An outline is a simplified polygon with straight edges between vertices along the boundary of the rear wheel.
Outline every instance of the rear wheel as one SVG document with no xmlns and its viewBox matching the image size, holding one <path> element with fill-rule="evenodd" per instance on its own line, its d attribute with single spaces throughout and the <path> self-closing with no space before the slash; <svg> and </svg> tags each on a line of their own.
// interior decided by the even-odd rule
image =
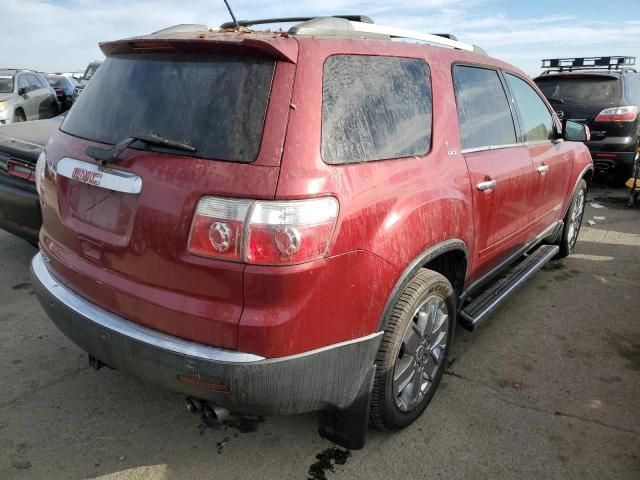
<svg viewBox="0 0 640 480">
<path fill-rule="evenodd" d="M 587 185 L 583 178 L 579 183 L 577 188 L 573 196 L 564 220 L 564 226 L 561 238 L 559 244 L 560 249 L 557 258 L 564 258 L 571 254 L 577 241 L 583 218 L 586 201 Z"/>
<path fill-rule="evenodd" d="M 408 284 L 398 299 L 391 313 L 376 360 L 376 374 L 371 406 L 371 420 L 378 427 L 384 430 L 394 430 L 402 428 L 413 422 L 424 410 L 433 396 L 443 374 L 448 353 L 453 337 L 456 311 L 453 288 L 445 277 L 435 272 L 424 269 L 418 272 Z"/>
</svg>

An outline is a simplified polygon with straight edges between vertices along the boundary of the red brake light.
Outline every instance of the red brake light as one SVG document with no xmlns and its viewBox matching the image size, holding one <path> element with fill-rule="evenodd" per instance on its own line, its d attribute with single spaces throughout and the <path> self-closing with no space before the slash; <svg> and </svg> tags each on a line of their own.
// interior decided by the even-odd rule
<svg viewBox="0 0 640 480">
<path fill-rule="evenodd" d="M 281 265 L 303 263 L 324 257 L 332 237 L 338 214 L 338 201 L 332 197 L 295 201 L 260 201 L 225 199 L 204 196 L 199 202 L 194 217 L 189 238 L 188 251 L 196 255 L 260 265 Z"/>
<path fill-rule="evenodd" d="M 33 182 L 35 182 L 35 167 L 31 164 L 19 162 L 11 159 L 7 163 L 7 171 L 10 175 Z"/>
<path fill-rule="evenodd" d="M 330 197 L 298 201 L 280 202 L 256 202 L 251 214 L 248 229 L 246 259 L 247 263 L 266 265 L 295 264 L 310 261 L 324 257 L 333 234 L 338 212 L 338 205 L 335 199 Z"/>
<path fill-rule="evenodd" d="M 597 122 L 631 122 L 635 121 L 638 115 L 638 107 L 634 106 L 624 106 L 626 107 L 609 108 L 604 110 L 599 113 L 595 120 Z"/>
<path fill-rule="evenodd" d="M 189 252 L 196 255 L 235 261 L 241 261 L 242 240 L 245 220 L 251 201 L 216 198 L 212 197 L 203 197 L 199 202 L 192 223 L 188 246 Z"/>
</svg>

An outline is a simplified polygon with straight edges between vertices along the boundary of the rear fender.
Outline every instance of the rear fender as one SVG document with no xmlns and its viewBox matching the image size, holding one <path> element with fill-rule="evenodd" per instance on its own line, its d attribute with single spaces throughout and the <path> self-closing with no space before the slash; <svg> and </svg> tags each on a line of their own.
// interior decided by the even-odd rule
<svg viewBox="0 0 640 480">
<path fill-rule="evenodd" d="M 439 243 L 428 248 L 416 257 L 401 274 L 390 294 L 378 324 L 378 331 L 384 330 L 386 326 L 390 312 L 405 288 L 418 271 L 426 265 L 432 260 L 445 253 L 454 251 L 463 252 L 466 260 L 466 266 L 465 279 L 468 279 L 469 257 L 469 253 L 465 242 L 460 239 L 454 238 Z"/>
</svg>

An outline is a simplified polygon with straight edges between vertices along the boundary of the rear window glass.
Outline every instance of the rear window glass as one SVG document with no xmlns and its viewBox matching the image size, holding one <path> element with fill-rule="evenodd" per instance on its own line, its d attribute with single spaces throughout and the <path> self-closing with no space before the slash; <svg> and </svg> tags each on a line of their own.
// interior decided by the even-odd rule
<svg viewBox="0 0 640 480">
<path fill-rule="evenodd" d="M 432 99 L 429 69 L 425 61 L 415 59 L 373 56 L 332 56 L 325 62 L 323 78 L 322 137 L 322 156 L 324 161 L 330 164 L 343 164 L 397 158 L 425 154 L 429 151 L 431 140 L 432 110 Z"/>
<path fill-rule="evenodd" d="M 256 159 L 260 146 L 265 115 L 275 67 L 275 60 L 245 56 L 138 54 L 113 56 L 106 60 L 86 87 L 63 124 L 61 130 L 76 136 L 112 145 L 130 136 L 155 134 L 168 139 L 186 143 L 197 149 L 193 156 L 249 163 Z"/>
<path fill-rule="evenodd" d="M 62 87 L 66 86 L 64 78 L 48 77 L 47 76 L 47 80 L 50 86 L 55 87 Z"/>
<path fill-rule="evenodd" d="M 515 128 L 507 97 L 498 73 L 494 70 L 467 66 L 456 66 L 453 73 L 462 147 L 468 149 L 515 144 L 516 140 Z"/>
<path fill-rule="evenodd" d="M 578 78 L 561 77 L 537 78 L 536 82 L 538 86 L 547 98 L 553 104 L 560 104 L 565 103 L 574 104 L 617 103 L 621 97 L 621 83 L 620 79 L 613 77 L 576 77 Z"/>
</svg>

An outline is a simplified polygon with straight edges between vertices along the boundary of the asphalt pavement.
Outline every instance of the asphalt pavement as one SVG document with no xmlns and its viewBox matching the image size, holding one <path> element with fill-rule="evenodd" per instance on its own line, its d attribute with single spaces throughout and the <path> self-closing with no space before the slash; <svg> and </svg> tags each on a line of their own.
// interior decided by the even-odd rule
<svg viewBox="0 0 640 480">
<path fill-rule="evenodd" d="M 85 354 L 63 336 L 42 312 L 29 283 L 29 262 L 36 250 L 25 242 L 0 231 L 0 479 L 57 480 L 98 479 L 392 479 L 640 479 L 640 207 L 631 210 L 625 206 L 625 191 L 599 187 L 592 191 L 577 249 L 570 258 L 550 263 L 511 298 L 473 334 L 458 328 L 450 365 L 438 391 L 424 415 L 406 430 L 392 434 L 370 429 L 366 449 L 350 452 L 319 438 L 315 413 L 291 417 L 239 418 L 227 426 L 209 425 L 186 411 L 183 397 L 138 382 L 110 369 L 91 370 Z"/>
</svg>

